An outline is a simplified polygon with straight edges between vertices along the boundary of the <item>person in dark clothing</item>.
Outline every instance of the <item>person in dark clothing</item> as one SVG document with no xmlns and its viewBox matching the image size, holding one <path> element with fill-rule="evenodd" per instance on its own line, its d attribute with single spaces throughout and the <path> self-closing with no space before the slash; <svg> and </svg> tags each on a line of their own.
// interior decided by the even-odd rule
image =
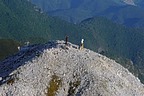
<svg viewBox="0 0 144 96">
<path fill-rule="evenodd" d="M 66 36 L 65 41 L 66 46 L 68 43 L 68 36 Z"/>
</svg>

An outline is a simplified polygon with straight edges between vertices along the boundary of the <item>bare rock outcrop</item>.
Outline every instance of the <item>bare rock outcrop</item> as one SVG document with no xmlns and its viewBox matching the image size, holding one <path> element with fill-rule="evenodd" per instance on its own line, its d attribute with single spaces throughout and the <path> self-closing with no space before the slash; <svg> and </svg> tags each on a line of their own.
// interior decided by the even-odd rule
<svg viewBox="0 0 144 96">
<path fill-rule="evenodd" d="M 20 52 L 15 55 L 8 58 L 2 62 L 0 64 L 0 96 L 144 96 L 144 86 L 140 83 L 139 79 L 132 75 L 129 71 L 113 60 L 94 52 L 88 49 L 79 50 L 78 46 L 70 43 L 67 45 L 64 44 L 64 41 L 57 41 L 53 42 L 50 42 L 46 44 L 26 46 L 21 48 Z"/>
</svg>

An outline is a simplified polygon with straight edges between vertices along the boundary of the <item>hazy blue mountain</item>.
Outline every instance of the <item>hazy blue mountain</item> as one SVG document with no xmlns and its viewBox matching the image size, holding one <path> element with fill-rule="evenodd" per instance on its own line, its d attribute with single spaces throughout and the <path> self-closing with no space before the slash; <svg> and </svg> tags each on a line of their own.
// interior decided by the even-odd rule
<svg viewBox="0 0 144 96">
<path fill-rule="evenodd" d="M 144 1 L 142 0 L 132 0 L 135 2 L 136 6 L 140 7 L 144 9 Z"/>
<path fill-rule="evenodd" d="M 90 18 L 96 16 L 102 16 L 107 17 L 107 18 L 119 23 L 122 24 L 129 26 L 143 27 L 144 25 L 144 12 L 143 14 L 144 9 L 142 8 L 144 4 L 142 2 L 144 1 L 140 0 L 139 1 L 127 0 L 61 0 L 57 1 L 49 0 L 31 0 L 31 2 L 39 7 L 45 12 L 47 12 L 47 14 L 60 17 L 62 19 L 69 21 L 69 22 L 78 23 L 84 20 L 85 19 Z"/>
</svg>

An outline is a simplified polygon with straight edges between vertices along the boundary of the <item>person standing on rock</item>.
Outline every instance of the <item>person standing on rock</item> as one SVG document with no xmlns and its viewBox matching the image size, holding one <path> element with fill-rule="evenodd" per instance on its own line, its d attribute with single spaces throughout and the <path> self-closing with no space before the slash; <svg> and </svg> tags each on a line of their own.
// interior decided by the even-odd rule
<svg viewBox="0 0 144 96">
<path fill-rule="evenodd" d="M 84 39 L 81 40 L 80 50 L 82 50 L 84 47 Z"/>
<path fill-rule="evenodd" d="M 68 36 L 66 36 L 65 41 L 66 46 L 68 43 Z"/>
</svg>

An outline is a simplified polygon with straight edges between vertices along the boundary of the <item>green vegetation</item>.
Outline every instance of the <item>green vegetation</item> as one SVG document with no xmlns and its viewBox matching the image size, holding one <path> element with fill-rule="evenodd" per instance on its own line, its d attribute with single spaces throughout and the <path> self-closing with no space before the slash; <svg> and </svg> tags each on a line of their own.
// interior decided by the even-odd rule
<svg viewBox="0 0 144 96">
<path fill-rule="evenodd" d="M 138 72 L 138 68 L 135 66 L 134 65 L 130 59 L 119 57 L 111 57 L 111 58 L 120 64 L 124 67 L 126 68 L 133 74 L 137 77 L 140 75 L 140 72 Z"/>
<path fill-rule="evenodd" d="M 12 78 L 8 80 L 7 83 L 8 85 L 12 85 L 15 81 L 15 78 Z"/>
<path fill-rule="evenodd" d="M 0 39 L 0 60 L 1 60 L 7 57 L 8 56 L 9 56 L 17 52 L 18 52 L 18 46 L 22 46 L 21 45 L 19 42 L 9 39 Z"/>
<path fill-rule="evenodd" d="M 75 93 L 76 88 L 77 89 L 81 82 L 82 81 L 77 81 L 73 82 L 70 82 L 69 85 L 70 87 L 68 91 L 68 96 L 73 96 Z"/>
<path fill-rule="evenodd" d="M 47 88 L 47 91 L 46 96 L 55 96 L 57 91 L 58 91 L 59 87 L 62 86 L 62 81 L 58 76 L 54 75 L 53 75 L 51 80 L 48 85 L 50 86 Z"/>
<path fill-rule="evenodd" d="M 28 2 L 29 1 L 23 0 L 0 0 L 0 21 L 1 19 L 0 26 L 0 38 L 6 38 L 12 39 L 23 42 L 30 41 L 30 43 L 43 43 L 49 40 L 61 39 L 65 38 L 65 35 L 70 35 L 68 36 L 75 35 L 77 32 L 78 34 L 82 33 L 79 29 L 79 28 L 74 25 L 53 17 L 50 17 L 45 14 L 40 13 L 42 12 L 36 11 L 38 9 L 33 5 Z M 71 38 L 72 40 L 76 41 L 75 38 Z"/>
<path fill-rule="evenodd" d="M 54 17 L 50 17 L 45 14 L 40 12 L 41 11 L 36 11 L 37 9 L 36 7 L 27 1 L 25 0 L 0 0 L 0 21 L 1 19 L 0 26 L 0 40 L 1 44 L 0 45 L 0 60 L 10 55 L 11 54 L 13 54 L 18 51 L 16 46 L 20 45 L 16 42 L 21 42 L 19 43 L 23 44 L 28 41 L 31 43 L 29 44 L 40 43 L 44 43 L 48 41 L 49 40 L 58 40 L 64 39 L 67 34 L 67 36 L 71 36 L 68 40 L 74 43 L 79 44 L 80 40 L 84 35 L 85 31 L 80 29 L 79 27 L 75 25 L 59 19 Z M 15 42 L 15 44 L 14 44 L 11 42 Z"/>
<path fill-rule="evenodd" d="M 6 84 L 8 85 L 12 85 L 17 81 L 20 79 L 17 77 L 16 78 L 16 74 L 13 74 L 13 77 L 12 74 L 10 78 L 9 76 L 9 79 L 6 80 Z"/>
</svg>

